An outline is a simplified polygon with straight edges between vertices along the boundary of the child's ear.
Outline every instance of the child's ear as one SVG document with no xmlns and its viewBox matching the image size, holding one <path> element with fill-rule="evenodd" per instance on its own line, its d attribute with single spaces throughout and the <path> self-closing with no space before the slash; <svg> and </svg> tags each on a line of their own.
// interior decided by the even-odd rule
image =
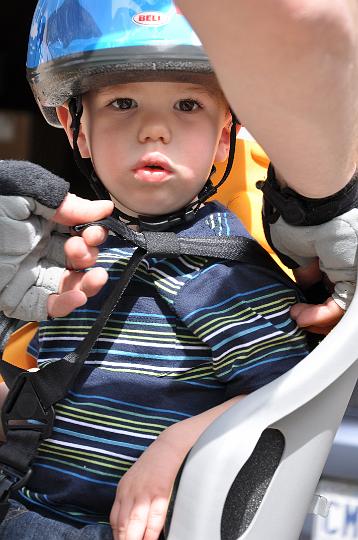
<svg viewBox="0 0 358 540">
<path fill-rule="evenodd" d="M 230 148 L 230 135 L 232 123 L 231 118 L 227 121 L 222 130 L 217 149 L 214 161 L 217 162 L 222 162 L 226 160 L 228 156 Z"/>
<path fill-rule="evenodd" d="M 57 115 L 60 122 L 62 126 L 65 131 L 70 144 L 73 149 L 73 132 L 71 128 L 72 120 L 71 115 L 67 106 L 61 106 L 56 108 Z M 79 135 L 77 141 L 78 147 L 83 158 L 87 158 L 91 157 L 86 138 L 81 125 Z"/>
</svg>

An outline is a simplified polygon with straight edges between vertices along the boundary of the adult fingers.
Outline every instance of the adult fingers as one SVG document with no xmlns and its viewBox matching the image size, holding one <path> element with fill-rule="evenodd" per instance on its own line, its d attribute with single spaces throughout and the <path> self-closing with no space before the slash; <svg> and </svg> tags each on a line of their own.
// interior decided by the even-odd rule
<svg viewBox="0 0 358 540">
<path fill-rule="evenodd" d="M 302 313 L 310 307 L 311 307 L 311 305 L 306 303 L 296 303 L 291 307 L 290 312 L 291 317 L 297 322 L 297 320 L 301 314 Z"/>
<path fill-rule="evenodd" d="M 306 328 L 304 329 L 312 333 L 323 335 L 328 335 L 328 334 L 333 328 L 333 326 L 323 327 L 313 326 L 304 327 Z"/>
<path fill-rule="evenodd" d="M 97 246 L 103 243 L 106 239 L 108 235 L 108 231 L 104 228 L 100 226 L 95 226 L 95 225 L 89 227 L 82 232 L 82 237 L 85 241 L 88 246 Z"/>
<path fill-rule="evenodd" d="M 64 247 L 67 265 L 67 269 L 79 270 L 91 267 L 95 264 L 98 254 L 98 248 L 88 246 L 84 239 L 78 236 L 75 236 L 68 239 L 65 243 Z"/>
<path fill-rule="evenodd" d="M 67 315 L 77 308 L 83 305 L 87 302 L 87 296 L 83 292 L 79 291 L 70 291 L 60 294 L 53 294 L 48 297 L 47 306 L 48 315 L 53 318 L 59 317 L 63 317 Z"/>
<path fill-rule="evenodd" d="M 102 267 L 98 267 L 92 269 L 87 272 L 83 272 L 67 271 L 65 272 L 61 283 L 59 292 L 62 293 L 68 292 L 74 290 L 81 291 L 88 297 L 93 296 L 99 292 L 108 279 L 108 274 Z"/>
<path fill-rule="evenodd" d="M 74 226 L 74 225 L 102 219 L 110 215 L 113 210 L 113 205 L 112 201 L 106 200 L 100 200 L 92 201 L 81 198 L 73 194 L 69 193 L 65 198 L 57 210 L 52 219 L 55 222 L 63 225 Z"/>
<path fill-rule="evenodd" d="M 62 317 L 67 315 L 77 308 L 87 303 L 88 297 L 96 295 L 106 282 L 108 278 L 107 272 L 102 268 L 95 268 L 85 273 L 70 271 L 64 272 L 64 276 L 60 285 L 60 290 L 59 294 L 50 295 L 47 302 L 47 309 L 49 317 Z"/>
<path fill-rule="evenodd" d="M 90 270 L 84 273 L 83 278 L 80 285 L 80 289 L 89 297 L 95 296 L 102 288 L 108 280 L 108 273 L 104 268 L 98 267 Z"/>
<path fill-rule="evenodd" d="M 306 328 L 311 326 L 321 328 L 332 327 L 337 324 L 344 314 L 344 310 L 340 308 L 332 298 L 329 298 L 324 304 L 314 305 L 300 303 L 293 306 L 292 307 L 290 312 L 293 319 L 297 322 L 298 326 Z"/>
</svg>

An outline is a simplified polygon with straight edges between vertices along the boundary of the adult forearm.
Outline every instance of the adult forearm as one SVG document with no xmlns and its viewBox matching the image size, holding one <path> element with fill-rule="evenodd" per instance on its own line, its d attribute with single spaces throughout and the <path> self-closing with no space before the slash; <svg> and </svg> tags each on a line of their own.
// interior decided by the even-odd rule
<svg viewBox="0 0 358 540">
<path fill-rule="evenodd" d="M 316 197 L 332 194 L 345 185 L 355 167 L 358 115 L 357 106 L 358 84 L 357 66 L 358 52 L 358 13 L 357 0 L 249 0 L 207 0 L 204 10 L 199 0 L 178 0 L 178 4 L 193 25 L 203 42 L 231 105 L 242 121 L 264 148 L 285 180 L 298 191 L 307 196 Z"/>
</svg>

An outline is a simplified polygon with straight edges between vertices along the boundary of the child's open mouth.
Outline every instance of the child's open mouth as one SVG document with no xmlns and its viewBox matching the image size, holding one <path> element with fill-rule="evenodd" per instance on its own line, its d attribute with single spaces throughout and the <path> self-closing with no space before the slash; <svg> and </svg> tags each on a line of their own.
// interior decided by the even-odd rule
<svg viewBox="0 0 358 540">
<path fill-rule="evenodd" d="M 145 170 L 154 171 L 162 171 L 166 170 L 162 167 L 158 165 L 148 165 L 144 167 Z"/>
<path fill-rule="evenodd" d="M 135 177 L 140 180 L 144 182 L 149 182 L 158 183 L 163 182 L 169 179 L 173 172 L 168 162 L 163 158 L 155 158 L 155 155 L 149 158 L 143 159 L 138 163 L 134 169 Z"/>
</svg>

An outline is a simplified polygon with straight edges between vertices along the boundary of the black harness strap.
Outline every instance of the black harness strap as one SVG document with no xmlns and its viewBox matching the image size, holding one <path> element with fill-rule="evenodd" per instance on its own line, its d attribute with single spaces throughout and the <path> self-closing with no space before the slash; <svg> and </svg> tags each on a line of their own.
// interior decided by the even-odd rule
<svg viewBox="0 0 358 540">
<path fill-rule="evenodd" d="M 160 256 L 170 258 L 175 258 L 181 255 L 187 255 L 207 257 L 236 261 L 270 268 L 277 273 L 287 281 L 288 277 L 262 246 L 252 239 L 244 236 L 234 237 L 181 237 L 172 232 L 152 232 L 150 231 L 138 232 L 133 231 L 122 222 L 110 217 L 103 220 L 92 222 L 74 227 L 75 232 L 80 232 L 92 225 L 99 225 L 104 227 L 121 237 L 146 251 L 146 255 L 151 257 Z"/>
<path fill-rule="evenodd" d="M 181 237 L 172 232 L 156 232 L 146 231 L 142 233 L 136 233 L 123 223 L 112 218 L 76 227 L 77 232 L 91 225 L 101 225 L 133 244 L 136 248 L 126 268 L 104 303 L 99 315 L 86 336 L 76 349 L 57 361 L 48 364 L 39 370 L 28 372 L 0 360 L 0 371 L 10 389 L 2 411 L 2 423 L 8 439 L 0 448 L 0 523 L 7 513 L 9 497 L 27 482 L 31 474 L 31 464 L 43 439 L 49 438 L 51 434 L 55 415 L 53 406 L 67 394 L 111 314 L 117 305 L 141 262 L 146 256 L 178 257 L 182 255 L 190 255 L 232 260 L 265 267 L 281 275 L 287 282 L 289 279 L 263 248 L 253 240 L 245 237 L 217 238 L 195 238 Z M 4 315 L 2 334 L 0 329 L 0 343 L 11 327 L 14 321 L 7 321 Z"/>
<path fill-rule="evenodd" d="M 98 317 L 87 335 L 75 350 L 60 360 L 46 365 L 42 369 L 35 372 L 24 371 L 13 366 L 9 369 L 9 364 L 3 360 L 0 363 L 0 372 L 5 375 L 7 384 L 10 388 L 2 410 L 2 423 L 6 436 L 6 441 L 0 448 L 0 524 L 6 515 L 9 505 L 8 501 L 11 495 L 24 485 L 28 480 L 31 474 L 31 464 L 43 439 L 50 437 L 55 416 L 53 405 L 66 395 L 107 321 L 123 294 L 141 261 L 146 255 L 145 249 L 137 248 L 134 252 L 126 268 L 121 277 L 106 300 Z M 15 380 L 8 380 L 16 375 Z"/>
</svg>

